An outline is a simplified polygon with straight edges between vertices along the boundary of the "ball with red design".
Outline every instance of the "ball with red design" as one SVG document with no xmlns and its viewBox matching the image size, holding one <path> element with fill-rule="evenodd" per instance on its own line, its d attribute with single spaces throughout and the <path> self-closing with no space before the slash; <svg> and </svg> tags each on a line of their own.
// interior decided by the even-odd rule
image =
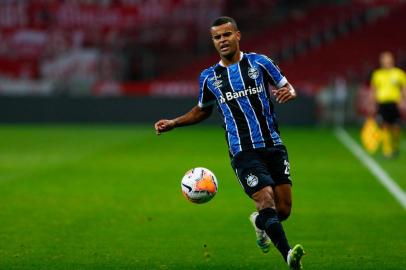
<svg viewBox="0 0 406 270">
<path fill-rule="evenodd" d="M 192 169 L 187 172 L 182 179 L 181 183 L 182 191 L 185 197 L 191 202 L 200 204 L 205 203 L 211 200 L 216 194 L 218 189 L 218 185 L 217 180 L 214 174 L 209 170 L 205 168 L 201 167 L 197 167 Z"/>
</svg>

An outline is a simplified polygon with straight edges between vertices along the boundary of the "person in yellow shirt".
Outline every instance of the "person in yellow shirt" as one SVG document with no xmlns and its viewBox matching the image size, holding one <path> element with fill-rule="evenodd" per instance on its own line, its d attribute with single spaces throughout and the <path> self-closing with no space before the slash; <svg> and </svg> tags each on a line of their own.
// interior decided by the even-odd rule
<svg viewBox="0 0 406 270">
<path fill-rule="evenodd" d="M 400 106 L 402 101 L 406 96 L 406 74 L 402 69 L 395 67 L 395 62 L 393 54 L 390 52 L 383 52 L 380 56 L 380 63 L 381 67 L 372 73 L 371 86 L 373 90 L 374 98 L 377 104 L 378 122 L 381 123 L 382 133 L 382 147 L 383 155 L 388 158 L 396 157 L 399 153 L 400 135 L 401 130 L 400 125 L 401 116 L 400 111 Z"/>
</svg>

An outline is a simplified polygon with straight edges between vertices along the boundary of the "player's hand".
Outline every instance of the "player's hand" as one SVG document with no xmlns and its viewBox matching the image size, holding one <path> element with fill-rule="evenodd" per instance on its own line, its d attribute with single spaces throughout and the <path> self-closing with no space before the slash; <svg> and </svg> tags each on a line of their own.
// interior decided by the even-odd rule
<svg viewBox="0 0 406 270">
<path fill-rule="evenodd" d="M 372 117 L 376 116 L 377 112 L 378 112 L 378 108 L 377 104 L 373 101 L 372 102 L 366 105 L 366 112 L 368 116 L 374 116 Z"/>
<path fill-rule="evenodd" d="M 273 89 L 272 92 L 275 97 L 277 102 L 280 103 L 285 103 L 296 98 L 296 93 L 294 89 L 289 87 L 284 87 L 277 89 Z"/>
<path fill-rule="evenodd" d="M 155 123 L 155 130 L 157 135 L 159 135 L 163 132 L 166 132 L 172 130 L 175 126 L 175 121 L 173 120 L 162 119 Z"/>
</svg>

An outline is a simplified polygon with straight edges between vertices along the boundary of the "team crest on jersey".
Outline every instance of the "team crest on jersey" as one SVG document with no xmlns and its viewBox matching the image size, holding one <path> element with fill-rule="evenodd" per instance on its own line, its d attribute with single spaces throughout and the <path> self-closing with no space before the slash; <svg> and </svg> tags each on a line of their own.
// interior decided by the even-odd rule
<svg viewBox="0 0 406 270">
<path fill-rule="evenodd" d="M 248 186 L 253 187 L 257 185 L 258 183 L 258 177 L 252 174 L 249 174 L 246 178 L 247 184 Z"/>
<path fill-rule="evenodd" d="M 259 74 L 258 70 L 256 68 L 250 67 L 248 70 L 248 76 L 252 79 L 254 80 L 258 78 Z"/>
</svg>

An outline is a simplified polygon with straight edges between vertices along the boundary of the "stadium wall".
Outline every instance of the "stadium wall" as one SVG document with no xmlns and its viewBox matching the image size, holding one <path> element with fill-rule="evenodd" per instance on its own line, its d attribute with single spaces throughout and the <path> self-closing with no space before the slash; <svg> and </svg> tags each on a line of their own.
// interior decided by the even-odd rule
<svg viewBox="0 0 406 270">
<path fill-rule="evenodd" d="M 0 123 L 136 123 L 151 124 L 155 121 L 162 118 L 171 118 L 188 111 L 196 104 L 197 99 L 193 97 L 124 97 L 108 98 L 80 97 L 75 98 L 61 97 L 0 97 Z M 282 105 L 276 104 L 276 109 L 281 123 L 291 125 L 311 125 L 316 124 L 317 120 L 316 113 L 316 105 L 314 97 L 307 97 L 303 96 L 294 102 Z M 217 124 L 221 123 L 219 115 L 215 112 L 205 123 L 210 124 Z"/>
</svg>

